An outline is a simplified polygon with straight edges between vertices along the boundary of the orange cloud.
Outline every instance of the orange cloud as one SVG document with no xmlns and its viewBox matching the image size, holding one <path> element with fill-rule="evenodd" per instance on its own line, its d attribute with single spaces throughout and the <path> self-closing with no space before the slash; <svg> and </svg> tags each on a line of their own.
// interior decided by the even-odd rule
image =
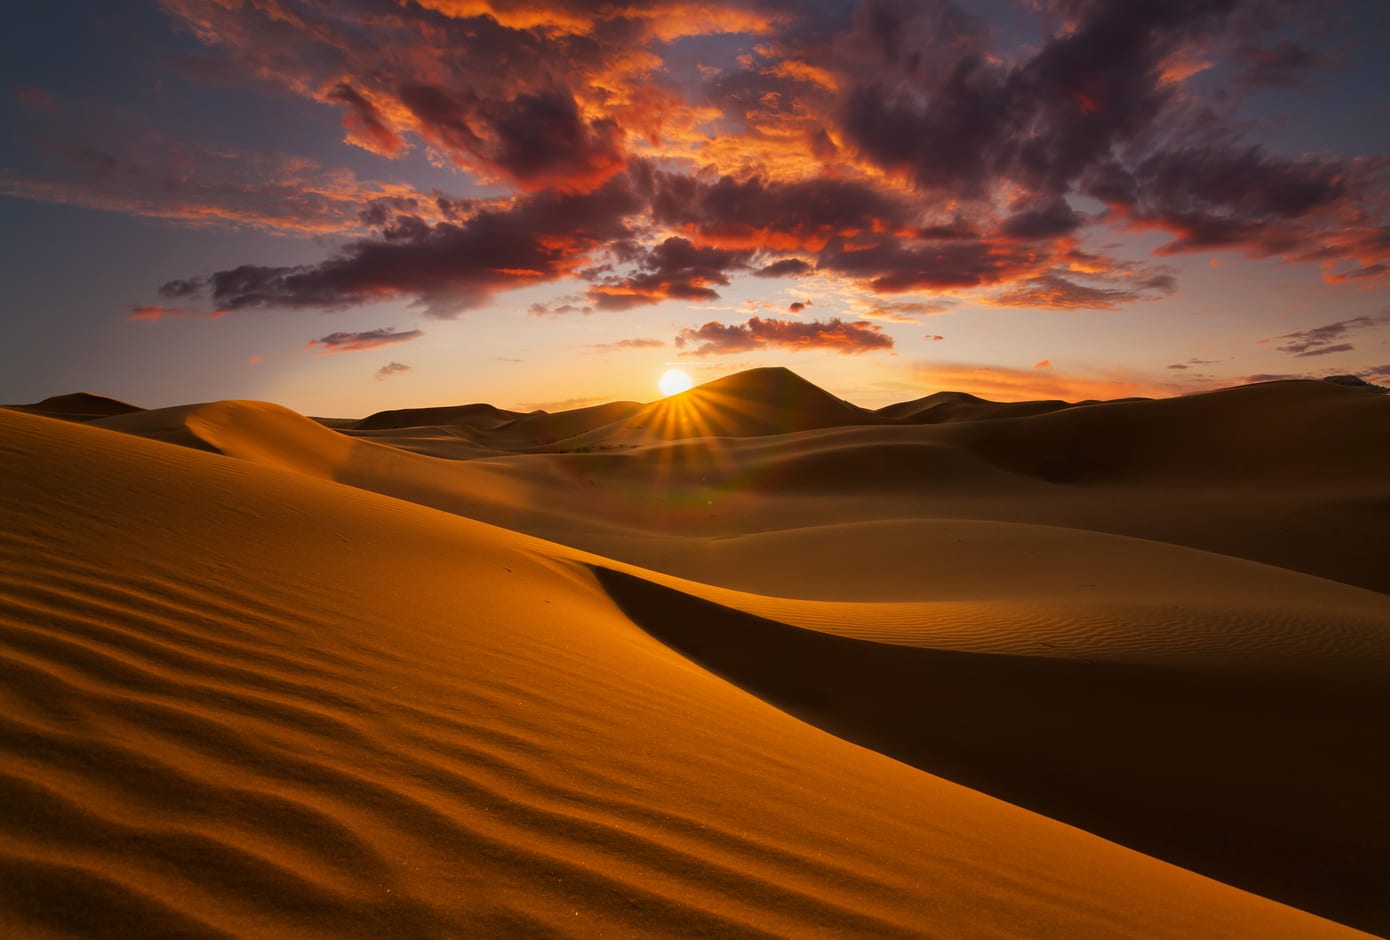
<svg viewBox="0 0 1390 940">
<path fill-rule="evenodd" d="M 598 23 L 625 20 L 638 24 L 645 36 L 668 42 L 682 37 L 736 33 L 767 34 L 786 17 L 762 13 L 731 4 L 705 3 L 660 3 L 649 6 L 615 4 L 596 7 L 590 4 L 567 2 L 508 2 L 504 0 L 417 0 L 421 6 L 455 18 L 489 17 L 508 29 L 525 30 L 535 29 L 555 33 L 581 36 L 593 34 Z"/>
<path fill-rule="evenodd" d="M 968 392 L 990 400 L 1003 401 L 1065 400 L 1073 402 L 1087 400 L 1108 400 L 1131 397 L 1168 397 L 1208 389 L 1210 384 L 1186 385 L 1119 370 L 1111 370 L 1092 373 L 1063 373 L 1051 368 L 1024 369 L 968 363 L 930 363 L 917 363 L 912 369 L 913 381 L 919 385 L 945 390 Z"/>
<path fill-rule="evenodd" d="M 336 101 L 347 105 L 348 110 L 343 119 L 348 142 L 385 157 L 396 157 L 407 147 L 405 141 L 387 122 L 383 114 L 374 102 L 345 81 L 337 84 L 325 96 L 325 101 Z"/>
<path fill-rule="evenodd" d="M 179 318 L 197 316 L 197 311 L 188 308 L 170 307 L 159 305 L 131 305 L 129 319 L 136 321 L 154 321 L 169 318 Z"/>
</svg>

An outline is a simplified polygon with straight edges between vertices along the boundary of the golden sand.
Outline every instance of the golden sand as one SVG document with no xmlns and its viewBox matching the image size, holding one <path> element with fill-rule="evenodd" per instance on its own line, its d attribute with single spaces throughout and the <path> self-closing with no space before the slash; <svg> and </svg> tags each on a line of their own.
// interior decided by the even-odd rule
<svg viewBox="0 0 1390 940">
<path fill-rule="evenodd" d="M 1390 720 L 1390 398 L 1321 383 L 1274 383 L 1173 400 L 1022 408 L 945 395 L 869 413 L 779 370 L 755 370 L 648 405 L 621 403 L 552 416 L 467 406 L 320 423 L 271 403 L 225 402 L 150 411 L 79 395 L 0 415 L 0 934 L 7 936 L 782 936 L 1329 937 L 1390 930 L 1390 760 L 1383 742 Z"/>
</svg>

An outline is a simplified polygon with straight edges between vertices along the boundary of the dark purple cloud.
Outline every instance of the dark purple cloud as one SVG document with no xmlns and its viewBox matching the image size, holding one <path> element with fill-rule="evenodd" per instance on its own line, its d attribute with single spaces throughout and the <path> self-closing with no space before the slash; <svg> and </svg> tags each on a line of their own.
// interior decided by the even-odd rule
<svg viewBox="0 0 1390 940">
<path fill-rule="evenodd" d="M 768 278 L 801 276 L 811 273 L 814 269 L 814 265 L 800 258 L 786 258 L 767 265 L 753 272 L 754 276 Z"/>
<path fill-rule="evenodd" d="M 1349 334 L 1370 328 L 1390 324 L 1390 311 L 1374 317 L 1363 316 L 1335 322 L 1318 327 L 1282 335 L 1277 338 L 1288 341 L 1275 348 L 1298 358 L 1305 358 L 1350 351 L 1356 347 L 1352 344 L 1344 341 Z"/>
<path fill-rule="evenodd" d="M 310 341 L 305 347 L 317 349 L 318 356 L 366 350 L 397 344 L 415 339 L 423 335 L 421 330 L 398 331 L 393 328 L 379 328 L 374 330 L 355 332 L 335 332 Z"/>
<path fill-rule="evenodd" d="M 625 218 L 639 208 L 621 178 L 595 192 L 578 194 L 544 192 L 525 197 L 506 210 L 480 210 L 463 221 L 430 224 L 416 216 L 398 216 L 378 238 L 357 240 L 319 264 L 288 267 L 245 265 L 214 273 L 206 278 L 171 281 L 160 289 L 181 297 L 194 285 L 207 286 L 217 307 L 231 312 L 251 308 L 338 308 L 399 297 L 410 298 L 431 316 L 448 317 L 483 305 L 498 291 L 554 280 L 572 273 L 596 247 L 629 233 Z"/>
<path fill-rule="evenodd" d="M 671 299 L 700 301 L 719 298 L 713 286 L 724 286 L 730 283 L 727 271 L 746 268 L 752 252 L 695 246 L 689 239 L 671 236 L 648 251 L 638 261 L 636 272 L 629 275 L 604 277 L 587 294 L 598 310 L 623 310 Z"/>
<path fill-rule="evenodd" d="M 893 348 L 893 340 L 877 325 L 866 321 L 846 322 L 837 318 L 826 321 L 793 321 L 753 317 L 743 324 L 726 324 L 716 321 L 709 322 L 697 329 L 685 328 L 676 336 L 675 345 L 684 350 L 680 356 L 695 357 L 740 353 L 772 348 L 792 350 L 822 349 L 848 354 Z"/>
<path fill-rule="evenodd" d="M 418 133 L 469 166 L 487 168 L 504 174 L 526 189 L 552 188 L 567 192 L 590 191 L 623 168 L 625 162 L 621 131 L 612 119 L 585 121 L 572 95 L 558 90 L 520 94 L 505 100 L 483 100 L 470 90 L 457 92 L 435 85 L 413 84 L 400 89 L 400 101 L 416 117 Z"/>
</svg>

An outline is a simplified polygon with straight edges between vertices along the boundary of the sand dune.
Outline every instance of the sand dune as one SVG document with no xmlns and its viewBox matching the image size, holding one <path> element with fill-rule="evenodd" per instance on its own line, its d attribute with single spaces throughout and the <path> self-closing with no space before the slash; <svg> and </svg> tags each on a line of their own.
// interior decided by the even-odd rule
<svg viewBox="0 0 1390 940">
<path fill-rule="evenodd" d="M 37 403 L 6 406 L 12 409 L 64 420 L 85 421 L 95 418 L 134 413 L 144 410 L 120 400 L 85 392 L 50 397 Z"/>
<path fill-rule="evenodd" d="M 1390 543 L 1390 486 L 1382 469 L 1390 464 L 1390 397 L 1324 383 L 1289 381 L 1171 400 L 1091 405 L 1032 417 L 909 426 L 833 426 L 768 436 L 764 417 L 741 422 L 727 410 L 719 421 L 738 436 L 682 438 L 677 425 L 602 426 L 585 445 L 583 436 L 546 448 L 569 452 L 516 454 L 505 441 L 435 428 L 375 432 L 346 448 L 342 437 L 279 406 L 251 403 L 196 406 L 98 420 L 95 424 L 304 471 L 413 501 L 642 564 L 654 550 L 679 574 L 699 578 L 681 558 L 706 554 L 704 540 L 833 524 L 910 518 L 982 520 L 1061 526 L 1149 539 L 1246 558 L 1390 593 L 1390 569 L 1372 547 Z M 280 409 L 276 434 L 259 433 L 259 409 Z M 664 408 L 700 414 L 689 394 L 671 398 Z M 677 439 L 659 444 L 651 436 L 662 426 Z"/>
<path fill-rule="evenodd" d="M 923 398 L 886 406 L 877 410 L 878 415 L 896 422 L 928 424 L 970 420 L 989 420 L 1002 417 L 1025 417 L 1080 406 L 1058 400 L 1023 402 L 993 402 L 962 392 L 938 392 Z"/>
<path fill-rule="evenodd" d="M 1280 383 L 1184 399 L 1003 412 L 957 399 L 953 418 L 914 403 L 874 414 L 834 398 L 784 370 L 756 370 L 656 403 L 523 415 L 475 406 L 402 413 L 342 433 L 274 404 L 232 401 L 106 416 L 79 425 L 0 410 L 0 780 L 9 807 L 0 834 L 0 930 L 13 935 L 558 935 L 1329 936 L 1352 933 L 1286 904 L 1380 933 L 1390 930 L 1390 819 L 1381 794 L 1390 763 L 1376 741 L 1390 714 L 1390 590 L 1377 550 L 1389 528 L 1387 399 L 1321 383 Z"/>
</svg>

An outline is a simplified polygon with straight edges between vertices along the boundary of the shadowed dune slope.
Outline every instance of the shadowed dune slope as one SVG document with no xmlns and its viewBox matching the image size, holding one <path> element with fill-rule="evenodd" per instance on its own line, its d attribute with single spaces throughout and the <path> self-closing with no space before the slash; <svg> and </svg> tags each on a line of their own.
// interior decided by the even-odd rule
<svg viewBox="0 0 1390 940">
<path fill-rule="evenodd" d="M 30 416 L 0 413 L 0 782 L 0 929 L 8 935 L 400 936 L 577 935 L 1335 937 L 1352 931 L 1157 861 L 939 779 L 831 736 L 725 683 L 637 628 L 563 548 L 410 504 L 241 461 Z M 657 602 L 687 624 L 686 600 Z M 727 632 L 716 617 L 709 635 L 724 644 Z"/>
<path fill-rule="evenodd" d="M 1236 483 L 1340 485 L 1374 484 L 1384 480 L 1390 448 L 1390 399 L 1357 389 L 1317 381 L 1272 382 L 1171 399 L 1111 402 L 1015 420 L 951 425 L 942 429 L 945 436 L 1007 470 L 1066 485 L 1087 485 L 1122 482 L 1183 483 L 1206 486 Z"/>
<path fill-rule="evenodd" d="M 538 412 L 527 415 L 508 428 L 502 438 L 517 447 L 541 446 L 554 444 L 614 423 L 626 421 L 646 407 L 638 402 L 619 401 L 553 413 Z"/>
<path fill-rule="evenodd" d="M 621 571 L 599 568 L 598 576 L 637 624 L 718 674 L 820 727 L 921 768 L 1230 883 L 1379 933 L 1390 931 L 1390 816 L 1382 783 L 1390 777 L 1390 755 L 1368 739 L 1390 724 L 1390 598 L 1332 584 L 1354 607 L 1322 609 L 1315 593 L 1290 611 L 1281 605 L 1318 585 L 1277 586 L 1282 578 L 1312 581 L 1270 568 L 1266 575 L 1279 596 L 1220 604 L 1181 592 L 1160 606 L 1120 591 L 1101 591 L 1092 603 L 997 601 L 911 605 L 821 605 L 750 598 L 695 587 L 691 594 Z M 780 622 L 798 620 L 818 628 L 810 631 Z"/>
</svg>

